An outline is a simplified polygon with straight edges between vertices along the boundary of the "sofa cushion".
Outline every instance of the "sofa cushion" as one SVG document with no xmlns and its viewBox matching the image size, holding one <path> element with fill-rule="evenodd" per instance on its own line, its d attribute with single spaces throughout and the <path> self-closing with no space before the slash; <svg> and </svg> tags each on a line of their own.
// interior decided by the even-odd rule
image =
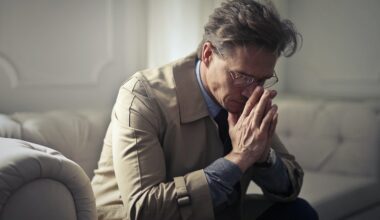
<svg viewBox="0 0 380 220">
<path fill-rule="evenodd" d="M 379 179 L 345 175 L 339 175 L 317 172 L 307 172 L 305 174 L 303 187 L 301 191 L 300 197 L 307 198 L 309 202 L 313 204 L 320 216 L 320 219 L 342 219 L 343 217 L 347 217 L 361 210 L 371 207 L 380 201 L 380 183 Z"/>
<path fill-rule="evenodd" d="M 335 144 L 333 141 L 327 141 L 318 137 L 316 133 L 311 130 L 317 119 L 316 117 L 319 113 L 319 109 L 323 106 L 321 102 L 305 102 L 301 100 L 284 99 L 276 100 L 276 101 L 279 106 L 279 121 L 277 127 L 277 133 L 289 151 L 296 156 L 297 161 L 301 164 L 303 168 L 310 170 L 318 170 L 323 162 L 331 153 Z"/>
<path fill-rule="evenodd" d="M 317 125 L 319 134 L 327 139 L 337 139 L 337 144 L 334 149 L 334 153 L 326 161 L 321 168 L 321 170 L 332 173 L 349 174 L 367 176 L 380 176 L 380 164 L 378 159 L 380 154 L 379 136 L 380 132 L 379 125 L 377 122 L 375 112 L 368 106 L 363 103 L 332 103 L 326 104 L 323 117 L 321 117 Z"/>
<path fill-rule="evenodd" d="M 380 199 L 380 183 L 378 179 L 374 178 L 369 178 L 356 176 L 340 175 L 318 172 L 313 172 L 309 171 L 305 173 L 303 186 L 301 190 L 300 197 L 306 199 L 318 212 L 320 219 L 342 219 L 377 204 Z M 252 182 L 247 189 L 247 194 L 263 194 L 261 189 L 257 185 Z"/>
<path fill-rule="evenodd" d="M 77 163 L 84 169 L 89 178 L 92 178 L 100 153 L 104 136 L 108 122 L 108 114 L 104 111 L 78 111 L 74 112 L 70 111 L 49 111 L 51 112 L 39 113 L 16 113 L 11 116 L 13 120 L 14 120 L 21 124 L 22 135 L 21 139 L 46 146 L 56 150 Z"/>
<path fill-rule="evenodd" d="M 347 218 L 346 220 L 376 220 L 380 219 L 380 204 L 378 204 L 373 206 L 354 214 L 354 215 Z"/>
<path fill-rule="evenodd" d="M 366 176 L 378 176 L 380 167 L 377 159 L 380 154 L 379 141 L 379 136 L 380 130 L 376 115 L 370 106 L 360 102 L 329 101 L 300 99 L 285 99 L 287 98 L 276 101 L 279 106 L 279 122 L 277 127 L 277 131 L 281 139 L 289 150 L 306 170 Z"/>
</svg>

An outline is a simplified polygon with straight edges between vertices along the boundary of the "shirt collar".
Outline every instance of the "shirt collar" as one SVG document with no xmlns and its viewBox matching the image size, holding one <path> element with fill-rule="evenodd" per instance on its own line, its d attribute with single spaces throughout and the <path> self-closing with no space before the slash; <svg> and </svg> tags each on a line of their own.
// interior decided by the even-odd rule
<svg viewBox="0 0 380 220">
<path fill-rule="evenodd" d="M 212 117 L 216 117 L 216 116 L 219 112 L 221 109 L 221 108 L 209 95 L 205 89 L 202 82 L 200 74 L 200 66 L 201 62 L 199 59 L 196 64 L 195 73 L 196 73 L 197 81 L 201 90 L 202 95 L 207 105 L 208 110 Z"/>
</svg>

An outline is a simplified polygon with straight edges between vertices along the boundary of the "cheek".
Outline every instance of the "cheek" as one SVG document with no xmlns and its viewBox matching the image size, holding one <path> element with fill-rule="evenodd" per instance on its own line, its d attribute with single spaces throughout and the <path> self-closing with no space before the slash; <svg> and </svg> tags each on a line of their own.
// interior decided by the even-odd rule
<svg viewBox="0 0 380 220">
<path fill-rule="evenodd" d="M 243 108 L 247 99 L 242 95 L 242 91 L 239 90 L 235 88 L 229 88 L 225 90 L 225 93 L 223 93 L 223 97 L 222 102 L 223 102 L 223 106 L 230 110 L 234 109 L 234 110 L 230 112 L 236 112 L 241 110 L 241 108 Z"/>
<path fill-rule="evenodd" d="M 231 89 L 230 84 L 229 86 L 228 80 L 225 76 L 224 74 L 216 74 L 214 78 L 212 79 L 212 83 L 210 84 L 210 88 L 215 97 L 219 102 L 224 99 L 224 97 L 228 95 L 230 93 Z"/>
<path fill-rule="evenodd" d="M 216 71 L 216 69 L 213 69 L 212 74 L 213 72 L 212 76 L 208 79 L 209 83 L 209 87 L 210 91 L 214 97 L 215 100 L 222 106 L 226 108 L 233 103 L 232 105 L 236 105 L 235 101 L 236 102 L 241 102 L 244 98 L 242 95 L 242 91 L 232 86 L 231 79 L 230 79 L 228 74 L 227 73 L 220 70 Z"/>
<path fill-rule="evenodd" d="M 223 81 L 220 86 L 218 92 L 219 95 L 221 99 L 225 102 L 229 100 L 234 99 L 239 96 L 237 92 L 228 82 L 229 81 Z"/>
</svg>

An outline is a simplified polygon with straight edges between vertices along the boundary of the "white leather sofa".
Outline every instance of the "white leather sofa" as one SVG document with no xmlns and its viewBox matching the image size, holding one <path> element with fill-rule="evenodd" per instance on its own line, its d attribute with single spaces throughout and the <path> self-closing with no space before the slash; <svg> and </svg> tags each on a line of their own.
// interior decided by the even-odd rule
<svg viewBox="0 0 380 220">
<path fill-rule="evenodd" d="M 89 184 L 101 150 L 102 140 L 109 121 L 109 111 L 54 111 L 41 113 L 16 113 L 9 115 L 0 115 L 0 138 L 0 153 L 0 220 L 27 219 L 95 219 L 94 198 Z M 305 169 L 305 176 L 301 196 L 309 201 L 318 211 L 321 219 L 380 219 L 380 121 L 380 104 L 376 101 L 367 102 L 341 101 L 286 97 L 282 97 L 276 101 L 280 107 L 279 122 L 277 130 L 284 143 Z M 260 193 L 259 189 L 252 183 L 246 193 Z"/>
<path fill-rule="evenodd" d="M 95 167 L 101 150 L 103 137 L 108 123 L 109 113 L 104 111 L 79 111 L 75 112 L 65 111 L 51 111 L 43 113 L 17 113 L 10 115 L 0 115 L 0 138 L 0 154 L 0 220 L 89 220 L 96 219 L 96 212 L 95 201 L 90 182 Z"/>
</svg>

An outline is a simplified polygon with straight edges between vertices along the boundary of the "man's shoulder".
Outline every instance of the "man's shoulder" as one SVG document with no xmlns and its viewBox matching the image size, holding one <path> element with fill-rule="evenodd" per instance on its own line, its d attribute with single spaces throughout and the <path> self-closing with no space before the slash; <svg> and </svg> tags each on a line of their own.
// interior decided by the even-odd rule
<svg viewBox="0 0 380 220">
<path fill-rule="evenodd" d="M 174 75 L 178 74 L 182 74 L 185 72 L 189 71 L 193 72 L 195 66 L 196 52 L 189 55 L 166 64 L 159 67 L 146 69 L 139 71 L 134 74 L 125 82 L 123 86 L 134 87 L 141 84 L 148 88 L 161 90 L 174 89 L 176 85 L 175 81 L 175 77 Z"/>
<path fill-rule="evenodd" d="M 163 77 L 161 76 L 163 75 L 167 75 L 171 77 L 178 71 L 180 70 L 182 71 L 187 68 L 188 69 L 194 69 L 195 65 L 196 55 L 196 53 L 191 53 L 191 54 L 168 63 L 155 68 L 146 69 L 138 72 L 137 75 L 141 75 L 144 79 L 148 80 L 152 80 Z"/>
</svg>

